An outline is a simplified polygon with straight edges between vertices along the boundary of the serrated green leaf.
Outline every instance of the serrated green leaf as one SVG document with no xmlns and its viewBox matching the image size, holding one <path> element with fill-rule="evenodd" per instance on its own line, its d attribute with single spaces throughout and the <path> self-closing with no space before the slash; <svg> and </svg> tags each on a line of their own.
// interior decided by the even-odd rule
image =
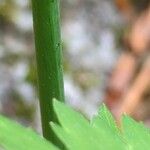
<svg viewBox="0 0 150 150">
<path fill-rule="evenodd" d="M 120 132 L 117 126 L 114 118 L 110 112 L 104 104 L 100 107 L 97 118 L 100 118 L 101 122 L 103 122 L 103 124 L 104 124 L 110 128 L 115 132 L 119 132 L 118 133 Z"/>
<path fill-rule="evenodd" d="M 103 105 L 97 116 L 92 119 L 91 123 L 84 118 L 80 113 L 76 112 L 69 107 L 64 104 L 54 100 L 54 109 L 60 122 L 60 125 L 52 123 L 50 123 L 52 128 L 64 144 L 68 150 L 149 150 L 150 146 L 150 130 L 143 125 L 142 123 L 138 123 L 131 118 L 127 116 L 123 116 L 122 127 L 122 133 L 118 128 L 111 114 L 107 108 Z M 4 117 L 0 116 L 0 145 L 6 150 L 57 150 L 59 149 L 38 135 L 30 129 L 26 129 L 22 126 L 9 120 Z"/>
<path fill-rule="evenodd" d="M 114 149 L 125 150 L 126 148 L 125 143 L 119 130 L 113 117 L 109 111 L 104 104 L 100 107 L 99 113 L 98 111 L 98 115 L 97 115 L 92 119 L 91 123 L 92 127 L 96 130 L 96 134 L 97 132 L 103 140 L 103 143 L 107 143 L 108 144 L 104 145 L 107 149 Z"/>
<path fill-rule="evenodd" d="M 14 122 L 9 120 L 6 118 L 2 116 L 0 116 L 0 144 L 4 149 L 9 150 L 59 150 L 55 146 L 50 143 L 43 138 L 36 134 L 35 132 L 28 128 L 29 129 L 27 129 L 20 125 Z"/>
<path fill-rule="evenodd" d="M 77 112 L 73 111 L 71 108 L 56 100 L 54 100 L 54 109 L 56 113 L 62 127 L 62 128 L 57 126 L 53 126 L 54 130 L 61 139 L 62 140 L 67 143 L 64 143 L 69 147 L 72 146 L 70 150 L 75 150 L 78 146 L 87 150 L 92 150 L 90 149 L 99 150 L 105 149 L 120 150 L 125 150 L 125 144 L 121 138 L 115 133 L 114 132 L 114 128 L 112 127 L 110 122 L 111 122 L 115 121 L 111 117 L 108 110 L 104 106 L 102 109 L 101 114 L 102 112 L 102 117 L 98 116 L 94 119 L 92 124 L 89 123 L 82 115 Z M 68 136 L 70 141 L 70 139 L 76 143 L 72 144 L 67 145 L 69 142 L 64 141 Z M 64 140 L 64 135 L 65 135 L 67 134 L 66 138 Z M 116 130 L 116 125 L 115 128 Z"/>
<path fill-rule="evenodd" d="M 54 109 L 57 115 L 59 121 L 62 127 L 65 131 L 72 139 L 73 140 L 75 140 L 77 144 L 81 144 L 80 143 L 84 146 L 81 146 L 88 150 L 95 149 L 95 150 L 100 148 L 102 146 L 98 143 L 100 143 L 100 140 L 95 140 L 100 138 L 97 137 L 97 135 L 91 127 L 88 121 L 79 113 L 75 111 L 68 106 L 56 100 L 54 100 Z M 62 138 L 61 140 L 63 140 Z"/>
<path fill-rule="evenodd" d="M 122 119 L 123 134 L 129 146 L 129 149 L 132 150 L 149 150 L 150 148 L 150 130 L 143 125 L 142 123 L 138 123 L 128 116 L 126 116 L 124 115 Z"/>
<path fill-rule="evenodd" d="M 83 143 L 82 144 L 78 143 L 78 140 L 74 140 L 69 134 L 67 134 L 65 130 L 58 125 L 53 123 L 50 124 L 53 129 L 57 135 L 59 137 L 69 150 L 75 150 L 79 149 L 79 150 L 84 146 Z M 86 147 L 82 148 L 84 149 Z"/>
<path fill-rule="evenodd" d="M 69 127 L 67 126 L 72 126 L 72 128 L 77 128 L 81 126 L 82 124 L 82 126 L 86 126 L 86 128 L 89 128 L 89 122 L 79 113 L 75 111 L 70 107 L 58 101 L 59 100 L 54 99 L 53 101 L 54 109 L 55 112 L 61 125 L 65 128 Z M 80 124 L 77 123 L 80 122 Z"/>
</svg>

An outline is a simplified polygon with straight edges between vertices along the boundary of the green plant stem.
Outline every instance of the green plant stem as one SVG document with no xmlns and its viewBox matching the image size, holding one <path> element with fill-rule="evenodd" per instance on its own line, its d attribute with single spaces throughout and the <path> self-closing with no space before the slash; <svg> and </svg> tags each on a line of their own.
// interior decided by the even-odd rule
<svg viewBox="0 0 150 150">
<path fill-rule="evenodd" d="M 32 0 L 33 18 L 33 19 L 35 38 L 36 55 L 37 61 L 38 79 L 39 91 L 40 103 L 41 115 L 43 132 L 43 136 L 47 139 L 55 143 L 56 143 L 56 138 L 52 130 L 49 125 L 50 120 L 56 123 L 57 119 L 54 113 L 52 105 L 52 99 L 55 98 L 59 100 L 64 101 L 63 79 L 62 77 L 61 50 L 60 28 L 59 21 L 60 20 L 59 13 L 59 4 L 58 0 Z"/>
</svg>

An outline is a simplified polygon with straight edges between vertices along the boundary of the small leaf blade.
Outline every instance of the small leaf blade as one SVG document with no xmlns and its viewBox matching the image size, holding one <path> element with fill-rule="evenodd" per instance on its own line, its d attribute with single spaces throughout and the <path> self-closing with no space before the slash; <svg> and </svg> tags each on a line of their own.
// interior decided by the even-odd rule
<svg viewBox="0 0 150 150">
<path fill-rule="evenodd" d="M 7 150 L 37 150 L 35 149 L 42 150 L 60 150 L 52 144 L 50 143 L 30 129 L 26 129 L 26 128 L 2 116 L 0 116 L 0 145 Z"/>
</svg>

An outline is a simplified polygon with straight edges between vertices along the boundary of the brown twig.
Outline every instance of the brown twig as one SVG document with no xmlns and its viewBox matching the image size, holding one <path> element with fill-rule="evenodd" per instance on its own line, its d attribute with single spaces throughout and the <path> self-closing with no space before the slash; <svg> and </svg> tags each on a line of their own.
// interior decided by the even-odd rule
<svg viewBox="0 0 150 150">
<path fill-rule="evenodd" d="M 109 82 L 108 85 L 105 98 L 107 106 L 109 106 L 110 109 L 114 109 L 113 108 L 120 99 L 128 87 L 131 80 L 134 74 L 136 66 L 136 58 L 132 54 L 128 52 L 124 52 L 120 57 L 117 63 L 117 65 L 114 70 Z"/>
<path fill-rule="evenodd" d="M 128 114 L 132 114 L 135 109 L 139 103 L 142 99 L 142 97 L 147 87 L 149 86 L 150 82 L 150 56 L 145 62 L 141 71 L 136 78 L 134 82 L 130 88 L 128 90 L 123 99 L 119 109 L 118 109 L 116 114 L 117 118 L 120 118 L 121 114 L 125 113 Z"/>
</svg>

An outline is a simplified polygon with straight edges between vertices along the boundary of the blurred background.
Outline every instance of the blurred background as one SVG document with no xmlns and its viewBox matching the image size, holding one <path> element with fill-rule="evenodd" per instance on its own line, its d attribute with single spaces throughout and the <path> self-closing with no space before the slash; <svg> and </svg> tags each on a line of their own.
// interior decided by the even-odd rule
<svg viewBox="0 0 150 150">
<path fill-rule="evenodd" d="M 63 50 L 64 78 L 66 102 L 89 119 L 96 113 L 100 105 L 104 102 L 109 108 L 118 120 L 121 114 L 125 112 L 133 117 L 137 120 L 142 120 L 148 125 L 150 125 L 150 51 L 150 0 L 65 0 L 61 0 L 61 23 Z M 31 2 L 28 0 L 0 0 L 0 109 L 1 113 L 6 115 L 28 126 L 32 126 L 40 131 L 40 119 L 38 103 L 37 84 L 37 79 L 33 33 L 32 21 Z"/>
</svg>

